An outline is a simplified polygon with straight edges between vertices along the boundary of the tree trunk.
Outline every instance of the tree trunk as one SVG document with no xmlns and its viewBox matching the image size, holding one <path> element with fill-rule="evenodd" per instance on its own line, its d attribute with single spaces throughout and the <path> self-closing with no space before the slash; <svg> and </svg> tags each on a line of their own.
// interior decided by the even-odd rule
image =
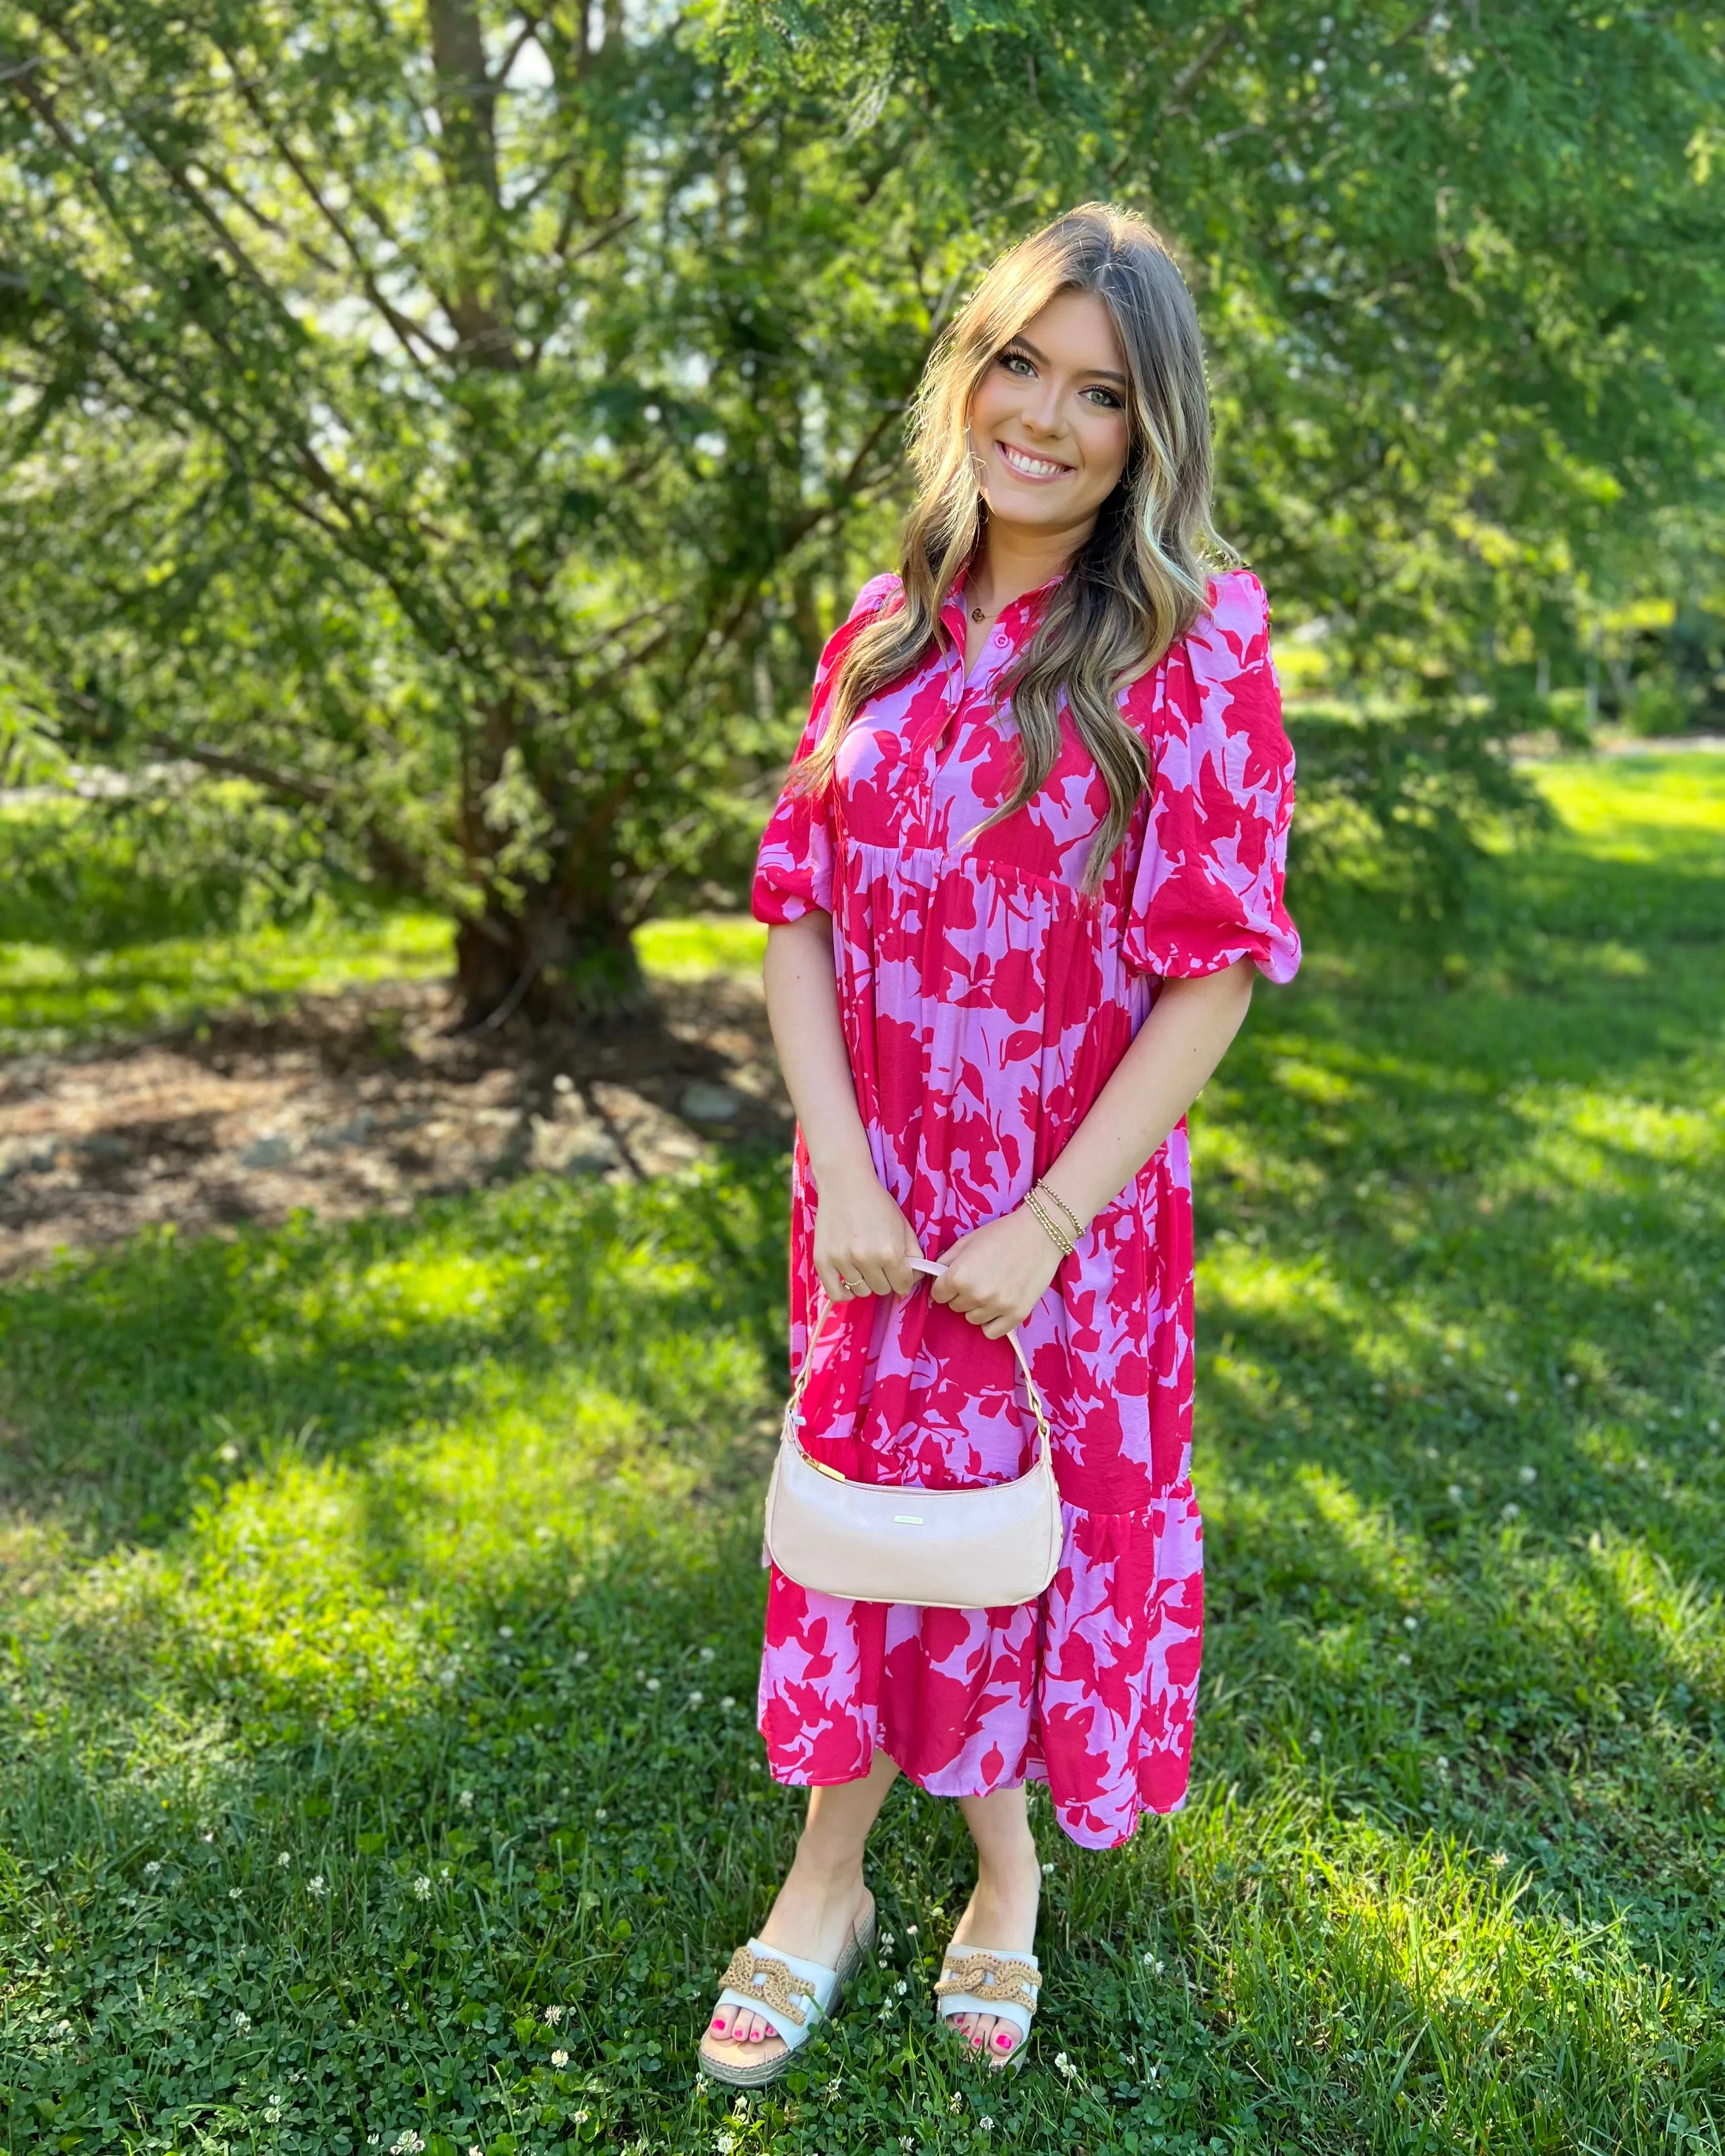
<svg viewBox="0 0 1725 2156">
<path fill-rule="evenodd" d="M 650 998 L 628 929 L 613 916 L 595 914 L 575 917 L 550 894 L 535 893 L 520 915 L 492 909 L 479 918 L 459 923 L 456 939 L 456 986 L 461 1002 L 459 1030 L 497 1030 L 519 1014 L 535 1024 L 555 1020 L 618 1021 L 642 1015 L 650 1006 Z"/>
</svg>

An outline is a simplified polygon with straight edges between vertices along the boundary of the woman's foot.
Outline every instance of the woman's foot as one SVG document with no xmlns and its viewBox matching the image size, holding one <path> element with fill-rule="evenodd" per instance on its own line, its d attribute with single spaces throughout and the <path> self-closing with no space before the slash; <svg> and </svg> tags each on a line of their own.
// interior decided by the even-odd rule
<svg viewBox="0 0 1725 2156">
<path fill-rule="evenodd" d="M 977 1887 L 952 1935 L 952 1947 L 974 1946 L 999 1951 L 1033 1951 L 1041 1873 L 1036 1848 L 1026 1822 L 1021 1835 L 991 1836 L 986 1854 L 979 1846 Z M 1006 2064 L 1023 2040 L 1015 2024 L 1004 2017 L 968 2012 L 947 2017 L 972 2048 L 998 2066 Z"/>
<path fill-rule="evenodd" d="M 836 1966 L 852 1934 L 867 1922 L 873 1899 L 862 1881 L 860 1859 L 836 1867 L 823 1865 L 800 1849 L 759 1937 L 762 1943 L 829 1969 Z M 726 2004 L 717 2006 L 701 2047 L 702 2059 L 737 2066 L 766 2065 L 788 2048 L 769 2021 L 757 2013 Z"/>
</svg>

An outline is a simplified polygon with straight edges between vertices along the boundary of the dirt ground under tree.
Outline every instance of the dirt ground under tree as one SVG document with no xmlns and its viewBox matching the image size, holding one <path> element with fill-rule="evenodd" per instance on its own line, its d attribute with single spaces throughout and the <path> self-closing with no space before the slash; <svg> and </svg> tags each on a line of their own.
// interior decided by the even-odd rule
<svg viewBox="0 0 1725 2156">
<path fill-rule="evenodd" d="M 391 983 L 301 998 L 280 1010 L 235 1012 L 135 1045 L 19 1057 L 0 1065 L 0 1277 L 38 1266 L 59 1249 L 91 1249 L 167 1221 L 190 1234 L 280 1220 L 301 1207 L 329 1219 L 408 1207 L 419 1199 L 536 1170 L 634 1180 L 663 1173 L 720 1147 L 789 1141 L 793 1126 L 757 981 L 716 977 L 659 985 L 649 1018 L 603 1029 L 507 1027 L 495 1034 L 451 1035 L 449 991 L 440 983 Z"/>
</svg>

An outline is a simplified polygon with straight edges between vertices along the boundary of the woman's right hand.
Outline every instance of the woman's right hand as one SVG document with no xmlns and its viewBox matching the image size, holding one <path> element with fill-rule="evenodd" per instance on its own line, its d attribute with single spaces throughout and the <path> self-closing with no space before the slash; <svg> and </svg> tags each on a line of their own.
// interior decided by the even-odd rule
<svg viewBox="0 0 1725 2156">
<path fill-rule="evenodd" d="M 854 1169 L 832 1170 L 818 1183 L 814 1255 L 816 1270 L 829 1299 L 846 1301 L 862 1293 L 907 1295 L 916 1280 L 911 1262 L 922 1255 L 909 1221 L 877 1178 L 870 1162 Z"/>
</svg>

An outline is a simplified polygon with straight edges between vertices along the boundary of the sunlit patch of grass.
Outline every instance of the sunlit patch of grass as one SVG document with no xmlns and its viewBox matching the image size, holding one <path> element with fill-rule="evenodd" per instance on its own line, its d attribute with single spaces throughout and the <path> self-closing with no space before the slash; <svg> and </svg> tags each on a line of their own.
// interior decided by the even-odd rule
<svg viewBox="0 0 1725 2156">
<path fill-rule="evenodd" d="M 758 975 L 766 946 L 766 927 L 747 916 L 714 916 L 649 921 L 635 932 L 635 947 L 643 966 L 651 974 L 668 981 L 694 978 L 713 973 Z"/>
<path fill-rule="evenodd" d="M 380 980 L 429 980 L 447 976 L 454 965 L 454 924 L 449 917 L 408 908 L 354 913 L 326 904 L 293 927 L 222 925 L 163 934 L 158 915 L 173 918 L 198 912 L 198 894 L 158 892 L 131 918 L 114 891 L 111 865 L 97 895 L 69 887 L 59 907 L 41 893 L 0 912 L 0 1055 L 64 1050 L 78 1044 L 165 1032 L 244 1006 L 275 1008 L 300 994 L 326 994 Z M 715 915 L 647 922 L 635 932 L 636 952 L 649 977 L 670 983 L 711 975 L 759 976 L 767 931 L 746 915 Z M 99 933 L 91 934 L 91 906 L 102 916 Z M 0 839 L 9 819 L 0 812 Z"/>
<path fill-rule="evenodd" d="M 276 1003 L 301 993 L 328 993 L 362 982 L 434 978 L 448 970 L 453 946 L 449 922 L 431 915 L 394 911 L 363 922 L 331 918 L 310 927 L 266 928 L 222 937 L 182 937 L 94 951 L 40 943 L 0 943 L 0 1054 L 60 1049 L 85 1040 L 164 1030 L 242 1003 Z"/>
</svg>

